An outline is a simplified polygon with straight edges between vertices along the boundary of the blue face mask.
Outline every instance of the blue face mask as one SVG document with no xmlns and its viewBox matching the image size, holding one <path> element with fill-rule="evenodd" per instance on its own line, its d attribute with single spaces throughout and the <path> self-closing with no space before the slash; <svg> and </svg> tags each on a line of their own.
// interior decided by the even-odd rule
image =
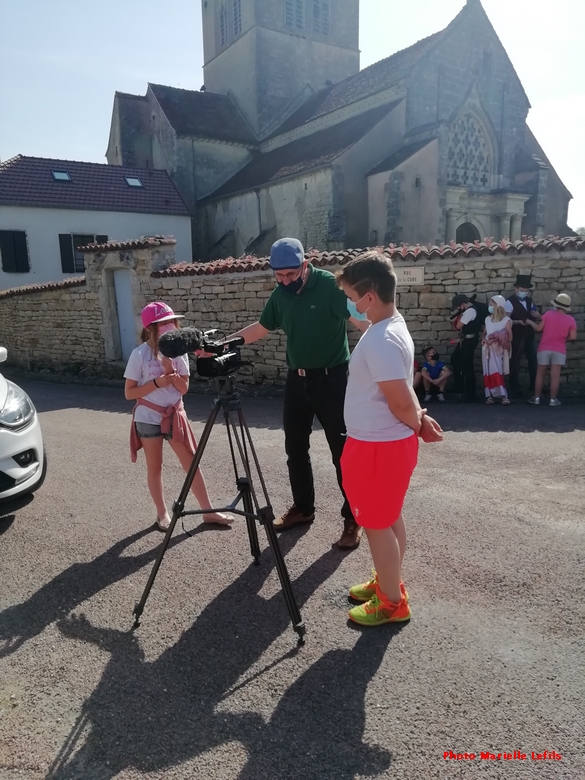
<svg viewBox="0 0 585 780">
<path fill-rule="evenodd" d="M 519 299 L 526 299 L 528 295 L 528 292 L 524 291 L 520 291 L 516 293 L 516 294 Z"/>
<path fill-rule="evenodd" d="M 347 301 L 347 307 L 351 317 L 357 320 L 361 321 L 365 321 L 368 319 L 366 313 L 362 313 L 358 312 L 357 308 L 355 303 L 348 298 Z"/>
<path fill-rule="evenodd" d="M 494 313 L 494 307 L 491 305 L 489 305 L 488 308 L 489 313 L 492 314 Z"/>
</svg>

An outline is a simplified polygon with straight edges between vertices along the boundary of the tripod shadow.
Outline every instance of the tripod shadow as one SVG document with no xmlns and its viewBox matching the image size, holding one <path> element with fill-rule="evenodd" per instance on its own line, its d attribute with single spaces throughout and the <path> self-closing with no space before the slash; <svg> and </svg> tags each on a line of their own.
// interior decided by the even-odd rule
<svg viewBox="0 0 585 780">
<path fill-rule="evenodd" d="M 26 601 L 8 608 L 0 613 L 0 657 L 5 657 L 16 651 L 29 639 L 41 633 L 47 626 L 68 614 L 82 603 L 106 587 L 132 574 L 155 560 L 158 550 L 158 545 L 151 550 L 135 556 L 122 556 L 123 552 L 139 539 L 153 531 L 147 528 L 119 541 L 91 562 L 74 564 L 41 588 Z M 186 539 L 186 534 L 171 539 L 170 547 Z"/>
<path fill-rule="evenodd" d="M 327 777 L 332 752 L 340 755 L 346 765 L 336 777 L 351 779 L 357 772 L 382 770 L 389 765 L 389 755 L 365 748 L 350 760 L 346 746 L 350 736 L 355 743 L 364 724 L 363 703 L 365 688 L 382 659 L 388 640 L 364 637 L 359 640 L 357 653 L 342 650 L 328 653 L 287 691 L 268 726 L 258 713 L 228 714 L 216 709 L 268 647 L 287 629 L 293 637 L 284 600 L 280 591 L 267 600 L 258 595 L 273 566 L 266 555 L 258 567 L 251 566 L 207 606 L 190 629 L 155 661 L 146 662 L 136 634 L 94 627 L 83 616 L 64 619 L 58 625 L 64 635 L 95 644 L 111 654 L 99 685 L 85 702 L 79 719 L 46 777 L 52 780 L 76 780 L 82 777 L 110 780 L 129 766 L 141 772 L 155 772 L 191 760 L 216 747 L 236 741 L 243 745 L 250 758 L 240 777 Z M 313 564 L 293 583 L 299 607 L 335 570 L 343 558 L 329 551 Z M 308 775 L 297 773 L 298 754 L 290 755 L 289 735 L 302 752 L 308 746 L 317 755 Z M 254 677 L 238 685 L 241 690 L 254 681 Z M 265 774 L 262 768 L 275 766 L 274 773 Z M 310 760 L 303 755 L 301 764 L 308 766 Z M 256 675 L 267 673 L 277 661 Z M 314 721 L 323 718 L 321 726 Z"/>
</svg>

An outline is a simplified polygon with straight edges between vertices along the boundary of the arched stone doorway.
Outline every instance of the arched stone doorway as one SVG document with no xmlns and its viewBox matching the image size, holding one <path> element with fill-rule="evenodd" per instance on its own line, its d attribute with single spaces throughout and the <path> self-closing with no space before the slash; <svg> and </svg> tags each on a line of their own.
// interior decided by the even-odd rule
<svg viewBox="0 0 585 780">
<path fill-rule="evenodd" d="M 456 233 L 456 243 L 462 244 L 465 243 L 472 243 L 481 239 L 480 234 L 476 226 L 469 222 L 465 222 L 458 227 Z"/>
</svg>

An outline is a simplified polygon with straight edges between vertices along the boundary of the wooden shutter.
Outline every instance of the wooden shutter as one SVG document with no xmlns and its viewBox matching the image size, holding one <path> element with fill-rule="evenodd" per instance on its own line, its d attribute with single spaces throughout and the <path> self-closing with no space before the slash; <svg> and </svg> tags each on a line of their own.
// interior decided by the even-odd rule
<svg viewBox="0 0 585 780">
<path fill-rule="evenodd" d="M 26 236 L 26 232 L 22 231 L 13 231 L 15 262 L 15 269 L 17 273 L 28 273 L 30 269 Z"/>
<path fill-rule="evenodd" d="M 0 251 L 2 262 L 2 270 L 7 273 L 16 273 L 16 259 L 14 247 L 13 231 L 0 231 Z"/>
<path fill-rule="evenodd" d="M 72 238 L 71 234 L 59 234 L 59 240 L 61 257 L 62 273 L 75 273 L 75 268 L 72 244 Z"/>
</svg>

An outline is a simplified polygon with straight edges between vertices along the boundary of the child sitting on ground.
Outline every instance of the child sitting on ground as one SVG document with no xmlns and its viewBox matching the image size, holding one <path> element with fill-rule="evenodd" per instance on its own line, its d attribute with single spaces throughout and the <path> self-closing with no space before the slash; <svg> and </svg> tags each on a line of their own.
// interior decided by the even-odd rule
<svg viewBox="0 0 585 780">
<path fill-rule="evenodd" d="M 425 361 L 421 369 L 422 379 L 426 395 L 424 399 L 425 403 L 430 401 L 432 397 L 432 387 L 437 388 L 438 393 L 437 397 L 440 403 L 445 401 L 444 391 L 447 381 L 451 374 L 450 369 L 441 361 L 435 348 L 429 346 L 424 349 L 422 353 Z"/>
</svg>

